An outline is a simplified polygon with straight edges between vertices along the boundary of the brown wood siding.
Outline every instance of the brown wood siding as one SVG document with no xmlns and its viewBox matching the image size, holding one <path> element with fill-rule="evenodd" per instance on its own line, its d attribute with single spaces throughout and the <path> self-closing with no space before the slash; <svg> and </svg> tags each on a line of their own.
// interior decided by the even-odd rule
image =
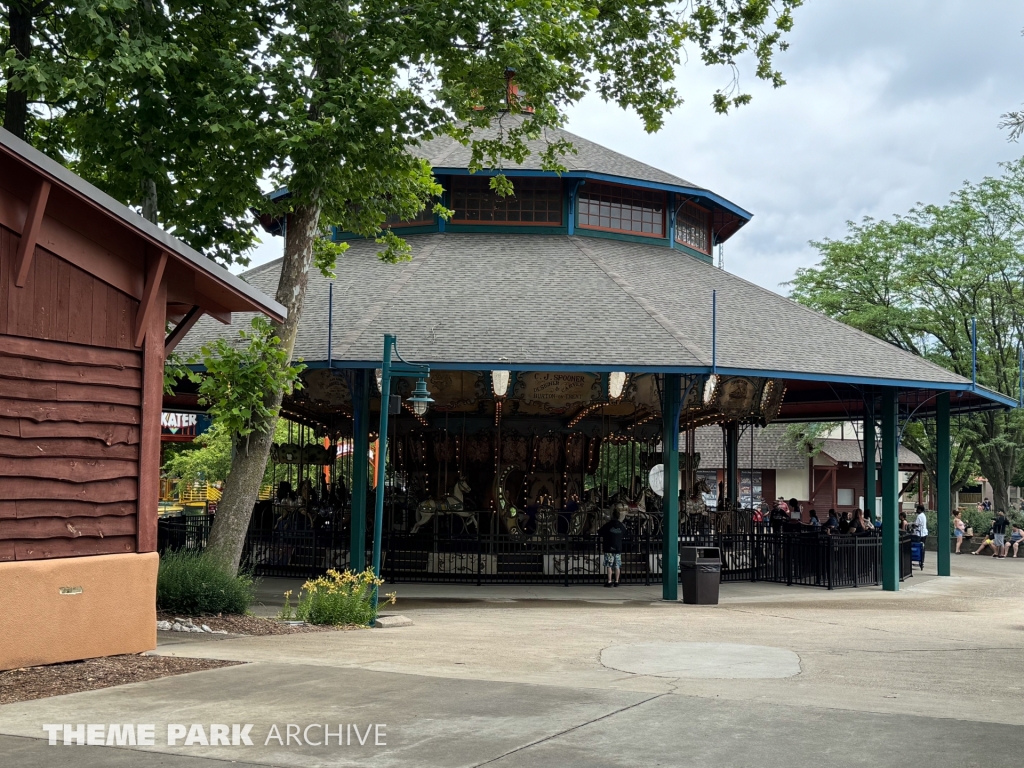
<svg viewBox="0 0 1024 768">
<path fill-rule="evenodd" d="M 131 553 L 136 551 L 136 536 L 100 537 L 0 540 L 0 561 L 48 559 L 94 555 Z"/>
<path fill-rule="evenodd" d="M 138 301 L 72 264 L 37 246 L 34 253 L 25 286 L 20 288 L 15 287 L 13 276 L 19 236 L 7 228 L 0 227 L 0 334 L 126 350 L 133 350 L 132 330 L 135 324 Z"/>
<path fill-rule="evenodd" d="M 94 278 L 38 249 L 25 288 L 10 287 L 10 244 L 17 239 L 0 229 L 0 294 L 14 299 L 0 306 L 0 326 L 12 332 L 0 335 L 0 560 L 22 560 L 132 552 L 139 551 L 139 465 L 141 453 L 143 353 L 129 348 L 136 302 L 108 287 L 97 288 Z M 48 282 L 50 294 L 39 286 Z M 76 315 L 72 307 L 85 308 Z"/>
</svg>

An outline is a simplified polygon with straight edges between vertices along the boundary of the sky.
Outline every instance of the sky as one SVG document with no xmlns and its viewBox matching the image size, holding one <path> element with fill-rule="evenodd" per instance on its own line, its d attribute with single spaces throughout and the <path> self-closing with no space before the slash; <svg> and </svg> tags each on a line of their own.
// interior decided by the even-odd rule
<svg viewBox="0 0 1024 768">
<path fill-rule="evenodd" d="M 819 259 L 809 241 L 844 237 L 847 221 L 905 213 L 917 203 L 941 203 L 963 183 L 999 173 L 998 163 L 1024 155 L 1024 144 L 1011 144 L 998 126 L 1000 115 L 1024 104 L 1024 3 L 1001 0 L 809 0 L 797 11 L 789 49 L 775 58 L 788 84 L 777 90 L 753 77 L 752 61 L 740 62 L 740 85 L 754 97 L 752 103 L 722 116 L 710 109 L 711 93 L 730 82 L 729 70 L 704 68 L 697 55 L 680 69 L 676 85 L 686 101 L 654 136 L 645 133 L 639 118 L 595 97 L 586 99 L 570 111 L 567 130 L 711 189 L 755 214 L 753 219 L 723 246 L 726 270 L 781 293 L 798 268 L 811 266 Z M 281 256 L 282 239 L 270 238 L 253 253 L 253 265 Z"/>
</svg>

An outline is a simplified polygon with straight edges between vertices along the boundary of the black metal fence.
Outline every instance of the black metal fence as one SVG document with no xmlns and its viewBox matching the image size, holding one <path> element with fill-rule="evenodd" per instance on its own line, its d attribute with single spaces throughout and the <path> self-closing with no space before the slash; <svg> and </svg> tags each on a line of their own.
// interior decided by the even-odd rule
<svg viewBox="0 0 1024 768">
<path fill-rule="evenodd" d="M 526 583 L 576 584 L 597 583 L 607 578 L 599 536 L 559 534 L 526 538 L 505 533 L 479 533 L 462 537 L 392 532 L 384 536 L 382 574 L 390 582 L 503 584 Z M 713 546 L 721 549 L 723 582 L 758 581 L 821 587 L 829 589 L 873 585 L 881 583 L 882 543 L 881 535 L 829 535 L 814 533 L 778 533 L 763 529 L 739 533 L 685 533 L 679 536 L 679 546 Z M 329 528 L 303 530 L 251 527 L 246 538 L 242 559 L 243 566 L 262 576 L 306 577 L 318 575 L 331 568 L 343 570 L 351 565 L 348 530 Z M 621 558 L 621 582 L 647 585 L 661 580 L 662 537 L 646 533 L 627 536 Z M 161 518 L 158 527 L 158 551 L 201 550 L 206 544 L 212 519 L 208 516 Z M 912 576 L 910 536 L 900 535 L 900 580 Z M 372 542 L 367 541 L 367 563 Z"/>
</svg>

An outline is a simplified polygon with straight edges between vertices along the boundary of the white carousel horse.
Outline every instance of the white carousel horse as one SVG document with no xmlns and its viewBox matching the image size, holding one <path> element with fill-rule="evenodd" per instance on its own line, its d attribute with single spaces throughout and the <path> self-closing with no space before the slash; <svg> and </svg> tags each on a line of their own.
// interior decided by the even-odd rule
<svg viewBox="0 0 1024 768">
<path fill-rule="evenodd" d="M 477 513 L 464 510 L 464 494 L 468 493 L 471 489 L 465 477 L 460 477 L 451 494 L 445 500 L 427 500 L 420 503 L 416 508 L 417 521 L 410 533 L 415 533 L 425 524 L 436 515 L 455 515 L 462 519 L 464 527 L 467 532 L 470 525 L 478 527 Z"/>
</svg>

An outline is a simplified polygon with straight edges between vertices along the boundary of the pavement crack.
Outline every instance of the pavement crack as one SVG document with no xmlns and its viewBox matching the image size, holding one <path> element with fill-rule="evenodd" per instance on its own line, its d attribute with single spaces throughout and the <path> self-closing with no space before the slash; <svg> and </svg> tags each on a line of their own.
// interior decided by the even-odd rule
<svg viewBox="0 0 1024 768">
<path fill-rule="evenodd" d="M 480 763 L 475 764 L 472 768 L 478 768 L 482 766 L 494 763 L 514 754 L 560 737 L 595 723 L 603 721 L 616 715 L 630 710 L 652 701 L 673 694 L 669 693 L 661 693 L 647 698 L 605 714 L 591 719 L 553 734 L 515 748 L 495 757 Z"/>
</svg>

